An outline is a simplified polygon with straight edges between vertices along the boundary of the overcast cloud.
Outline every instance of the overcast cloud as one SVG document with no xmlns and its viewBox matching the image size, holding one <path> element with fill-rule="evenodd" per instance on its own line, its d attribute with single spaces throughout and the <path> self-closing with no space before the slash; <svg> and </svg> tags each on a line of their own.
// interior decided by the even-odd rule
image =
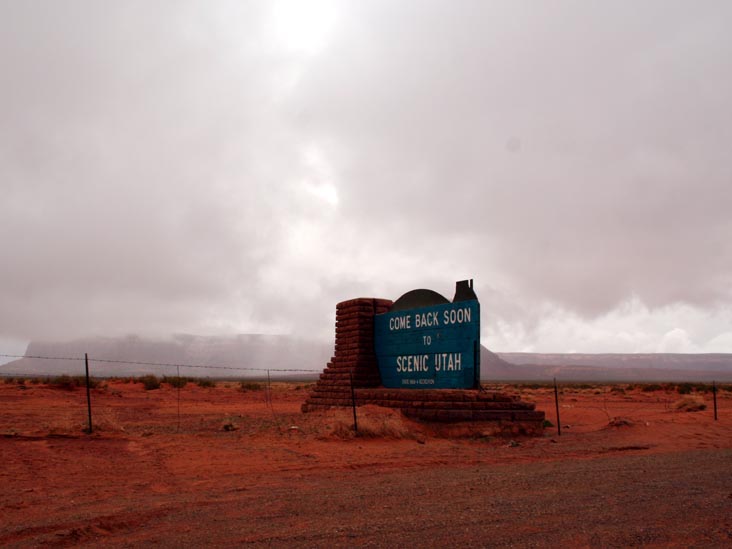
<svg viewBox="0 0 732 549">
<path fill-rule="evenodd" d="M 412 288 L 427 287 L 451 297 L 456 279 L 474 278 L 482 307 L 483 343 L 495 351 L 598 352 L 732 352 L 732 107 L 732 37 L 728 29 L 732 8 L 729 2 L 376 2 L 0 2 L 0 252 L 0 343 L 10 349 L 33 339 L 59 339 L 92 335 L 278 333 L 330 339 L 336 302 L 358 296 L 395 298 Z"/>
</svg>

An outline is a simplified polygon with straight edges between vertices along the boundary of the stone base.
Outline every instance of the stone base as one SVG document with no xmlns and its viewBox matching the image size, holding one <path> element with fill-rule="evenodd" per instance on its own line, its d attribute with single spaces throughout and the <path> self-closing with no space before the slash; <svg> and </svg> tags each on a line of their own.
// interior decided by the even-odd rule
<svg viewBox="0 0 732 549">
<path fill-rule="evenodd" d="M 433 422 L 491 421 L 505 421 L 526 423 L 533 426 L 542 425 L 545 418 L 544 412 L 536 411 L 533 403 L 523 402 L 519 398 L 504 393 L 473 390 L 425 390 L 374 388 L 355 388 L 356 406 L 369 404 L 398 409 L 408 418 Z M 303 412 L 327 409 L 331 407 L 352 407 L 351 391 L 349 384 L 337 387 L 316 387 L 302 407 Z"/>
</svg>

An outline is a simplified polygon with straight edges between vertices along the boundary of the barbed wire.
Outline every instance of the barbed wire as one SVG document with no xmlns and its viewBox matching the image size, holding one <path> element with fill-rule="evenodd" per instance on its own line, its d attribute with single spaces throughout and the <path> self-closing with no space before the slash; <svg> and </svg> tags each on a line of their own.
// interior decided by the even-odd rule
<svg viewBox="0 0 732 549">
<path fill-rule="evenodd" d="M 88 359 L 91 362 L 115 364 L 122 364 L 159 367 L 171 367 L 192 368 L 222 370 L 247 371 L 268 372 L 266 371 L 277 372 L 318 373 L 316 370 L 288 368 L 265 368 L 243 367 L 202 364 L 167 363 L 123 360 L 98 358 L 89 356 Z M 0 353 L 0 357 L 21 359 L 26 358 L 31 359 L 54 360 L 85 361 L 84 357 L 52 357 L 33 355 L 13 355 Z"/>
<path fill-rule="evenodd" d="M 13 358 L 22 358 L 45 359 L 60 360 L 79 361 L 85 361 L 84 357 L 51 357 L 28 355 L 18 355 L 4 354 L 0 354 L 0 357 Z"/>
</svg>

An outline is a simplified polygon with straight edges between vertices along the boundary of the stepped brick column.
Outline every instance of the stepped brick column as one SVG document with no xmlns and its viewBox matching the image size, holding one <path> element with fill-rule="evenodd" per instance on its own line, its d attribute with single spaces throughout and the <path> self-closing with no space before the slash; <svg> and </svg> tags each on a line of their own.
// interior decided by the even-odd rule
<svg viewBox="0 0 732 549">
<path fill-rule="evenodd" d="M 389 300 L 374 298 L 357 298 L 338 303 L 336 307 L 335 340 L 335 352 L 312 392 L 301 408 L 305 412 L 340 405 L 351 399 L 350 384 L 352 375 L 354 388 L 376 387 L 382 384 L 374 351 L 374 315 L 387 312 L 393 303 Z"/>
</svg>

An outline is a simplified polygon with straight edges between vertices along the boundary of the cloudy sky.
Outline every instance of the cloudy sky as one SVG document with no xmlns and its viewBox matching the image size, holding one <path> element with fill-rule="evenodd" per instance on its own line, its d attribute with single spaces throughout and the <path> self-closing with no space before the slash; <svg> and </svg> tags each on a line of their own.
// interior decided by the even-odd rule
<svg viewBox="0 0 732 549">
<path fill-rule="evenodd" d="M 728 2 L 616 1 L 608 2 L 374 1 L 150 2 L 74 1 L 52 2 L 0 0 L 0 352 L 22 351 L 27 342 L 97 335 L 280 333 L 330 340 L 336 302 L 358 296 L 395 298 L 412 288 L 427 287 L 452 298 L 455 280 L 474 278 L 482 309 L 482 340 L 491 350 L 553 352 L 732 352 L 732 4 Z"/>
</svg>

